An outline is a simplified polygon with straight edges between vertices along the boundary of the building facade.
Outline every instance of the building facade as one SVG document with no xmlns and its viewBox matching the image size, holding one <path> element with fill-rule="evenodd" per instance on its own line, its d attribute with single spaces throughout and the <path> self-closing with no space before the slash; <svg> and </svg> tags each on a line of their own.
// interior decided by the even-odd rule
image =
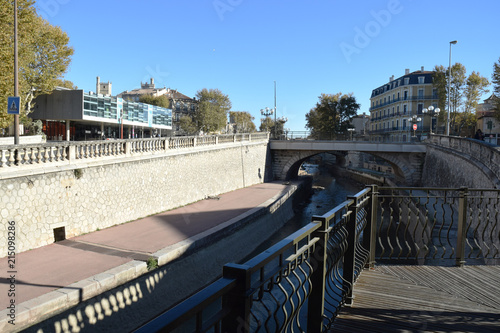
<svg viewBox="0 0 500 333">
<path fill-rule="evenodd" d="M 122 98 L 88 92 L 81 90 L 72 90 L 59 88 L 50 94 L 38 96 L 35 101 L 35 110 L 29 115 L 33 119 L 42 120 L 48 140 L 83 140 L 113 138 L 128 138 L 166 136 L 172 134 L 172 110 L 147 104 L 124 100 Z"/>
<path fill-rule="evenodd" d="M 437 110 L 438 100 L 437 90 L 433 86 L 433 71 L 425 71 L 423 66 L 420 71 L 410 72 L 407 68 L 404 75 L 396 79 L 392 76 L 387 83 L 373 90 L 370 99 L 370 136 L 372 141 L 383 142 L 408 142 L 422 139 L 432 132 L 442 131 L 444 124 L 438 125 L 437 115 L 432 115 L 425 112 L 431 105 Z"/>
<path fill-rule="evenodd" d="M 149 83 L 141 83 L 141 88 L 123 92 L 117 95 L 125 100 L 138 102 L 141 96 L 148 95 L 156 97 L 165 96 L 167 97 L 170 103 L 170 107 L 172 110 L 172 135 L 182 135 L 184 134 L 180 126 L 180 118 L 184 116 L 192 116 L 196 110 L 197 106 L 197 101 L 195 98 L 191 98 L 179 92 L 175 89 L 165 88 L 155 88 L 154 78 L 151 78 Z"/>
<path fill-rule="evenodd" d="M 500 121 L 496 118 L 495 114 L 497 111 L 497 106 L 496 102 L 497 98 L 492 94 L 489 98 L 485 99 L 483 103 L 479 104 L 476 111 L 477 120 L 476 129 L 481 129 L 485 136 L 484 140 L 493 144 L 497 144 L 500 143 Z"/>
</svg>

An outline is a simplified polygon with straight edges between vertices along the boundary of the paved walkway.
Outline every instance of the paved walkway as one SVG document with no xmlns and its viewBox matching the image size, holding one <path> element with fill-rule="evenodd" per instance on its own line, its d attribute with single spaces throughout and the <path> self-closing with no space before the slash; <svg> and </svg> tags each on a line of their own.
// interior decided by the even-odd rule
<svg viewBox="0 0 500 333">
<path fill-rule="evenodd" d="M 176 244 L 188 241 L 229 221 L 236 221 L 241 215 L 275 200 L 288 191 L 290 187 L 279 183 L 264 183 L 206 199 L 183 207 L 138 220 L 52 244 L 16 255 L 16 290 L 15 300 L 17 308 L 17 321 L 25 319 L 19 316 L 22 312 L 47 301 L 43 296 L 50 297 L 66 292 L 70 298 L 71 289 L 79 289 L 79 282 L 86 280 L 97 280 L 103 287 L 105 278 L 98 275 L 106 272 L 106 276 L 113 274 L 113 270 L 119 271 L 125 269 L 139 271 L 138 261 L 144 262 L 156 253 L 172 248 Z M 10 298 L 6 297 L 10 285 L 7 272 L 7 258 L 0 258 L 0 310 L 0 331 L 5 327 L 2 323 L 6 316 L 6 310 Z M 79 293 L 77 302 L 82 300 L 82 289 Z M 146 268 L 142 262 L 141 272 Z M 53 293 L 56 289 L 60 293 Z"/>
</svg>

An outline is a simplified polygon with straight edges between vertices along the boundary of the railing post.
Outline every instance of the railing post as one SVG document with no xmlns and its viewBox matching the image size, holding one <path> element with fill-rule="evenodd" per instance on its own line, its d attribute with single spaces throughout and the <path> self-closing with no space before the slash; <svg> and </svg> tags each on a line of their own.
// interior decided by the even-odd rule
<svg viewBox="0 0 500 333">
<path fill-rule="evenodd" d="M 320 238 L 313 250 L 311 262 L 313 268 L 310 279 L 312 287 L 311 293 L 308 301 L 307 332 L 322 332 L 322 326 L 324 310 L 324 304 L 326 285 L 326 273 L 327 269 L 326 265 L 328 236 L 328 225 L 326 217 L 313 217 L 312 222 L 321 223 L 321 227 L 316 230 L 312 235 L 313 238 Z"/>
<path fill-rule="evenodd" d="M 350 307 L 353 303 L 353 299 L 352 294 L 355 276 L 356 233 L 356 229 L 357 201 L 356 197 L 352 196 L 348 196 L 348 200 L 352 200 L 348 207 L 347 217 L 347 223 L 346 227 L 347 231 L 347 235 L 346 239 L 347 243 L 347 247 L 344 255 L 343 266 L 343 290 L 347 291 L 345 298 L 345 305 Z"/>
<path fill-rule="evenodd" d="M 367 225 L 363 234 L 363 247 L 369 251 L 369 256 L 367 264 L 366 263 L 365 268 L 369 268 L 373 269 L 375 265 L 376 243 L 377 224 L 378 206 L 378 185 L 368 185 L 371 189 L 370 198 L 371 202 L 367 209 L 368 213 L 367 220 Z"/>
<path fill-rule="evenodd" d="M 236 279 L 236 285 L 235 289 L 223 298 L 223 307 L 229 309 L 229 313 L 222 322 L 222 332 L 238 332 L 249 333 L 250 331 L 249 321 L 252 302 L 252 295 L 246 295 L 251 286 L 251 274 L 248 266 L 230 263 L 223 266 L 223 278 Z"/>
<path fill-rule="evenodd" d="M 124 151 L 126 156 L 130 156 L 131 152 L 131 145 L 132 141 L 125 141 L 125 147 Z"/>
<path fill-rule="evenodd" d="M 467 238 L 466 231 L 467 223 L 466 218 L 467 212 L 467 208 L 468 188 L 462 186 L 460 190 L 459 201 L 459 211 L 458 222 L 457 247 L 456 262 L 456 266 L 463 267 L 465 263 L 465 250 L 466 236 Z"/>
</svg>

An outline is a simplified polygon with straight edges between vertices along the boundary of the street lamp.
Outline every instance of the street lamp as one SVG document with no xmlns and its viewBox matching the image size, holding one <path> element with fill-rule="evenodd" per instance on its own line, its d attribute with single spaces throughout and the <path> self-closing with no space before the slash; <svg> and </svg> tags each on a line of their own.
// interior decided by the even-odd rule
<svg viewBox="0 0 500 333">
<path fill-rule="evenodd" d="M 353 132 L 356 130 L 353 128 L 349 128 L 346 130 L 350 132 L 350 140 L 353 141 Z"/>
<path fill-rule="evenodd" d="M 413 117 L 408 118 L 408 121 L 413 124 L 413 127 L 414 133 L 413 137 L 416 137 L 416 132 L 417 126 L 416 126 L 418 122 L 420 122 L 422 119 L 416 115 L 411 116 Z"/>
<path fill-rule="evenodd" d="M 428 115 L 431 116 L 431 122 L 430 129 L 430 133 L 433 134 L 433 129 L 432 118 L 435 116 L 437 121 L 438 120 L 437 116 L 440 112 L 440 108 L 435 108 L 432 105 L 427 108 L 425 108 L 423 109 L 423 113 Z M 437 132 L 437 122 L 436 120 L 436 130 Z"/>
<path fill-rule="evenodd" d="M 262 109 L 260 110 L 261 114 L 262 115 L 266 117 L 266 133 L 268 130 L 268 124 L 267 120 L 270 115 L 273 115 L 274 111 L 271 107 L 271 109 L 267 107 L 264 109 Z"/>
<path fill-rule="evenodd" d="M 457 43 L 457 39 L 453 41 L 449 42 L 450 46 L 449 51 L 449 67 L 448 86 L 448 103 L 447 118 L 446 135 L 449 136 L 450 134 L 450 107 L 451 109 L 450 100 L 450 96 L 451 76 L 451 46 Z"/>
</svg>

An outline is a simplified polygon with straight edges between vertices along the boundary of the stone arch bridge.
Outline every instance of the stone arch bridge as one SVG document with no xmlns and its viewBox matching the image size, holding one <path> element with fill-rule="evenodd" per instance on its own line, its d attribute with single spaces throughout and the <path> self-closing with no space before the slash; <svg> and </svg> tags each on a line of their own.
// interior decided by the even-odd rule
<svg viewBox="0 0 500 333">
<path fill-rule="evenodd" d="M 350 151 L 365 152 L 384 159 L 388 161 L 394 168 L 397 179 L 409 185 L 417 185 L 421 178 L 423 167 L 425 161 L 426 145 L 418 143 L 382 143 L 351 141 L 325 141 L 303 140 L 288 140 L 286 141 L 270 141 L 270 146 L 273 162 L 273 174 L 275 179 L 288 180 L 296 177 L 301 164 L 310 157 L 325 152 L 338 156 L 337 160 L 339 164 L 345 163 L 345 155 Z"/>
</svg>

